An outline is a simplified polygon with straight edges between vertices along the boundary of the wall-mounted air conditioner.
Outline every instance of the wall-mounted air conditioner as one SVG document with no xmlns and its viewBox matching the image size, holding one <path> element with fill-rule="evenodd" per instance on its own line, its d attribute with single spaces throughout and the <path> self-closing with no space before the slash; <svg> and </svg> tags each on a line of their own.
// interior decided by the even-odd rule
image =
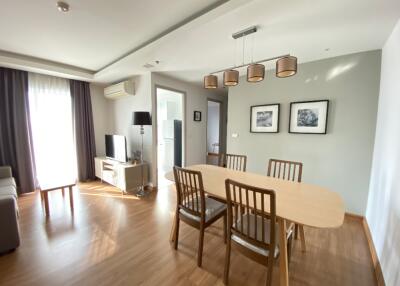
<svg viewBox="0 0 400 286">
<path fill-rule="evenodd" d="M 127 80 L 104 88 L 104 96 L 109 99 L 115 99 L 128 96 L 134 95 L 134 82 L 131 80 Z"/>
</svg>

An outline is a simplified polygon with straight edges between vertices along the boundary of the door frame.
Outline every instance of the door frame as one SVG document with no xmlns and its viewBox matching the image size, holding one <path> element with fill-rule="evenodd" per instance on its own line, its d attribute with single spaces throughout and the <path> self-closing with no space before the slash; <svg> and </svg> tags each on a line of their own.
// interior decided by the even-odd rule
<svg viewBox="0 0 400 286">
<path fill-rule="evenodd" d="M 165 85 L 156 84 L 154 85 L 155 93 L 154 91 L 155 97 L 154 101 L 155 111 L 155 132 L 153 133 L 155 138 L 155 152 L 156 176 L 155 181 L 157 187 L 158 185 L 158 129 L 158 94 L 157 90 L 162 89 L 182 94 L 182 148 L 183 146 L 182 155 L 182 167 L 186 167 L 187 149 L 186 143 L 187 143 L 186 137 L 187 131 L 186 116 L 186 110 L 187 92 L 173 88 Z"/>
<path fill-rule="evenodd" d="M 206 121 L 206 136 L 205 140 L 206 146 L 206 156 L 208 156 L 208 115 L 208 103 L 209 101 L 219 103 L 219 141 L 220 147 L 219 145 L 218 153 L 222 152 L 221 151 L 221 139 L 223 134 L 222 133 L 222 121 L 223 119 L 222 114 L 223 116 L 222 111 L 223 101 L 211 98 L 207 98 Z"/>
</svg>

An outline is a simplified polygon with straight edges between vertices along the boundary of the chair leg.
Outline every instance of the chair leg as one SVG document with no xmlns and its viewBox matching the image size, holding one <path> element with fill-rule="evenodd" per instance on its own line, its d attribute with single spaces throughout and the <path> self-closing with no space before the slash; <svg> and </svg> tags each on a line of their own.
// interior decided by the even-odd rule
<svg viewBox="0 0 400 286">
<path fill-rule="evenodd" d="M 204 238 L 204 227 L 202 224 L 200 227 L 199 241 L 198 252 L 198 267 L 201 267 L 202 263 L 203 246 Z"/>
<path fill-rule="evenodd" d="M 300 236 L 301 244 L 301 246 L 302 252 L 306 252 L 306 246 L 305 237 L 304 228 L 301 224 L 299 227 Z"/>
<path fill-rule="evenodd" d="M 228 283 L 229 277 L 230 263 L 231 245 L 231 240 L 232 239 L 228 238 L 226 246 L 225 264 L 224 273 L 224 280 L 223 280 L 225 285 L 229 284 Z"/>
<path fill-rule="evenodd" d="M 290 264 L 292 252 L 292 247 L 293 237 L 293 233 L 288 239 L 287 244 L 288 264 Z"/>
<path fill-rule="evenodd" d="M 227 241 L 227 215 L 226 213 L 223 217 L 223 227 L 224 239 L 224 243 L 228 242 Z"/>
<path fill-rule="evenodd" d="M 179 217 L 179 213 L 177 212 L 175 216 L 175 234 L 174 247 L 176 251 L 178 248 L 179 229 L 180 220 Z"/>
<path fill-rule="evenodd" d="M 295 224 L 294 235 L 295 235 L 295 239 L 298 240 L 299 226 L 298 224 Z"/>
</svg>

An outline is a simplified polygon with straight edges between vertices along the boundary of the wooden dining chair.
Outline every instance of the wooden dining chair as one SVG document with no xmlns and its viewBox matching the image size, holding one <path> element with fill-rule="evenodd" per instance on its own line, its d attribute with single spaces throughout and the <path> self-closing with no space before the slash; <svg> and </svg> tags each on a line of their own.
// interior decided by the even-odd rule
<svg viewBox="0 0 400 286">
<path fill-rule="evenodd" d="M 226 154 L 220 153 L 219 156 L 219 166 L 234 170 L 241 171 L 245 172 L 246 170 L 247 156 L 245 155 L 230 154 Z"/>
<path fill-rule="evenodd" d="M 202 258 L 204 235 L 205 229 L 220 218 L 223 217 L 224 238 L 224 242 L 226 242 L 226 222 L 227 218 L 226 211 L 226 204 L 205 196 L 201 172 L 181 168 L 176 166 L 173 168 L 177 193 L 177 205 L 175 219 L 175 236 L 174 247 L 177 251 L 178 246 L 179 228 L 180 219 L 191 226 L 200 230 L 199 240 L 197 264 L 200 268 L 202 264 Z"/>
<path fill-rule="evenodd" d="M 302 176 L 303 163 L 299 162 L 282 160 L 274 159 L 270 159 L 268 165 L 267 176 L 273 177 L 285 180 L 301 182 Z M 294 228 L 295 238 L 298 239 L 298 234 L 300 233 L 302 252 L 306 251 L 305 237 L 303 225 L 291 224 Z"/>
<path fill-rule="evenodd" d="M 230 263 L 231 245 L 240 252 L 251 259 L 263 265 L 267 266 L 267 278 L 266 285 L 271 285 L 274 261 L 279 256 L 279 249 L 277 245 L 278 226 L 276 216 L 276 198 L 274 190 L 263 189 L 247 185 L 228 179 L 225 182 L 226 191 L 228 223 L 227 228 L 227 239 L 225 263 L 224 278 L 224 284 L 228 283 Z M 264 207 L 269 205 L 269 210 Z"/>
</svg>

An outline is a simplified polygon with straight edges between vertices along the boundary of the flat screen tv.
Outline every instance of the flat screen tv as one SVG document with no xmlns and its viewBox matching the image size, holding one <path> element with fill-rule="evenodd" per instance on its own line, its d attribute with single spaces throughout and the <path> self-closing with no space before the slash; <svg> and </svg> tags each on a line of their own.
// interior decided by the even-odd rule
<svg viewBox="0 0 400 286">
<path fill-rule="evenodd" d="M 123 162 L 127 162 L 127 150 L 126 137 L 121 135 L 105 135 L 106 157 L 117 161 Z"/>
</svg>

